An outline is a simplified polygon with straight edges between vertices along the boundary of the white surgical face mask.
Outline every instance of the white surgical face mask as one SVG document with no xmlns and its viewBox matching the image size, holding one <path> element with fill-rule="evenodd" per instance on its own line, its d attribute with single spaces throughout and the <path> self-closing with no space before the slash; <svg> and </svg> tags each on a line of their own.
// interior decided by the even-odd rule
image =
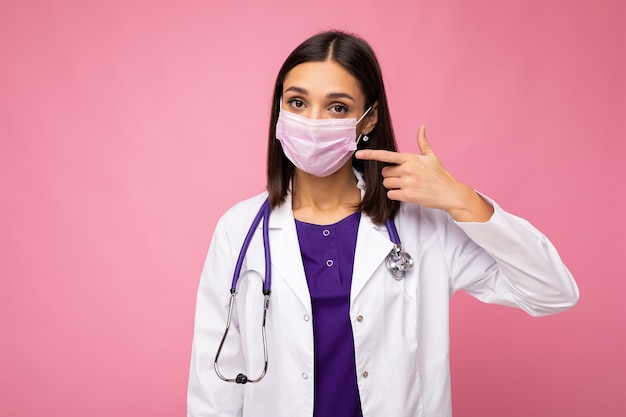
<svg viewBox="0 0 626 417">
<path fill-rule="evenodd" d="M 333 174 L 349 160 L 357 147 L 356 136 L 356 125 L 370 112 L 371 106 L 358 120 L 354 118 L 340 119 L 310 119 L 281 109 L 279 115 L 276 127 L 276 137 L 281 143 L 286 157 L 299 169 L 312 175 L 323 177 Z"/>
</svg>

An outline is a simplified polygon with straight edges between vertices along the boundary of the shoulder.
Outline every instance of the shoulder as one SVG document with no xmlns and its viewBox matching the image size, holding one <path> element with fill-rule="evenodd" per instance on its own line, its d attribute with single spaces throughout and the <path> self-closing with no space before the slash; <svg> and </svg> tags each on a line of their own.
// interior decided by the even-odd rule
<svg viewBox="0 0 626 417">
<path fill-rule="evenodd" d="M 213 232 L 212 241 L 212 246 L 224 248 L 230 247 L 233 252 L 233 256 L 235 256 L 235 251 L 239 249 L 252 224 L 253 220 L 267 197 L 267 192 L 263 192 L 252 197 L 241 201 L 235 204 L 225 211 L 218 220 Z"/>
<path fill-rule="evenodd" d="M 268 196 L 268 192 L 262 192 L 250 198 L 240 201 L 229 208 L 219 219 L 216 228 L 216 232 L 230 235 L 234 234 L 236 235 L 247 232 L 255 216 Z"/>
<path fill-rule="evenodd" d="M 267 198 L 267 192 L 263 192 L 254 196 L 239 202 L 230 207 L 218 220 L 213 233 L 213 240 L 217 240 L 221 243 L 228 243 L 236 245 L 240 244 L 244 237 L 248 232 L 254 218 Z"/>
<path fill-rule="evenodd" d="M 254 216 L 268 196 L 268 192 L 263 192 L 244 200 L 240 201 L 229 208 L 222 216 L 223 219 L 237 218 L 241 216 L 249 216 L 254 217 Z"/>
</svg>

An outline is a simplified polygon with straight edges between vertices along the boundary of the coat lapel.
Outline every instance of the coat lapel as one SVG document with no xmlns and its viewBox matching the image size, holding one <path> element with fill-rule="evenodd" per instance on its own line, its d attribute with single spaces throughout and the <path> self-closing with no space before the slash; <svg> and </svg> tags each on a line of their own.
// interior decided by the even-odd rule
<svg viewBox="0 0 626 417">
<path fill-rule="evenodd" d="M 291 207 L 292 206 L 291 195 L 288 194 L 284 203 L 272 211 L 270 218 L 270 241 L 272 252 L 272 265 L 274 272 L 272 276 L 273 280 L 283 280 L 287 285 L 295 294 L 305 307 L 310 314 L 311 312 L 311 306 L 310 295 L 305 275 L 295 223 Z"/>
<path fill-rule="evenodd" d="M 369 216 L 362 214 L 359 226 L 354 262 L 351 295 L 351 304 L 368 281 L 385 260 L 386 257 L 391 251 L 393 244 L 389 238 L 385 225 L 379 226 L 375 225 L 371 220 Z"/>
</svg>

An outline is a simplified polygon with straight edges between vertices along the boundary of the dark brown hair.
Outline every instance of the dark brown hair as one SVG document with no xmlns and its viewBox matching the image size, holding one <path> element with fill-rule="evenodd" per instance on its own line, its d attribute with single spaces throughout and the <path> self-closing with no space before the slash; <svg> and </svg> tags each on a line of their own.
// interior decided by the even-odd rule
<svg viewBox="0 0 626 417">
<path fill-rule="evenodd" d="M 279 142 L 276 138 L 276 129 L 284 80 L 288 72 L 299 64 L 310 62 L 322 62 L 330 59 L 341 65 L 358 80 L 366 99 L 365 109 L 378 101 L 378 120 L 374 129 L 368 134 L 369 138 L 368 142 L 359 141 L 359 148 L 382 149 L 396 151 L 397 147 L 390 117 L 380 65 L 371 47 L 362 39 L 352 34 L 339 31 L 328 31 L 312 36 L 293 50 L 282 66 L 277 76 L 272 99 L 272 107 L 269 130 L 267 170 L 268 189 L 271 208 L 279 206 L 285 201 L 294 172 L 294 166 L 286 157 Z M 380 224 L 393 217 L 399 209 L 399 202 L 387 199 L 387 190 L 383 188 L 381 170 L 385 164 L 377 161 L 364 161 L 353 158 L 353 166 L 362 173 L 367 186 L 365 194 L 358 208 L 371 217 L 375 223 Z"/>
</svg>

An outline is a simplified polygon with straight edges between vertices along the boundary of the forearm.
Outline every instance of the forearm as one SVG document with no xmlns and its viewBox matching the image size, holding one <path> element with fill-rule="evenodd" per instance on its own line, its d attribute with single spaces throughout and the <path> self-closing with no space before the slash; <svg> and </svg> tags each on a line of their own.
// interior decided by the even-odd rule
<svg viewBox="0 0 626 417">
<path fill-rule="evenodd" d="M 492 216 L 494 212 L 493 206 L 488 202 L 478 193 L 466 185 L 459 182 L 457 188 L 455 196 L 452 200 L 452 207 L 445 211 L 457 222 L 470 222 L 483 223 L 488 221 Z"/>
</svg>

